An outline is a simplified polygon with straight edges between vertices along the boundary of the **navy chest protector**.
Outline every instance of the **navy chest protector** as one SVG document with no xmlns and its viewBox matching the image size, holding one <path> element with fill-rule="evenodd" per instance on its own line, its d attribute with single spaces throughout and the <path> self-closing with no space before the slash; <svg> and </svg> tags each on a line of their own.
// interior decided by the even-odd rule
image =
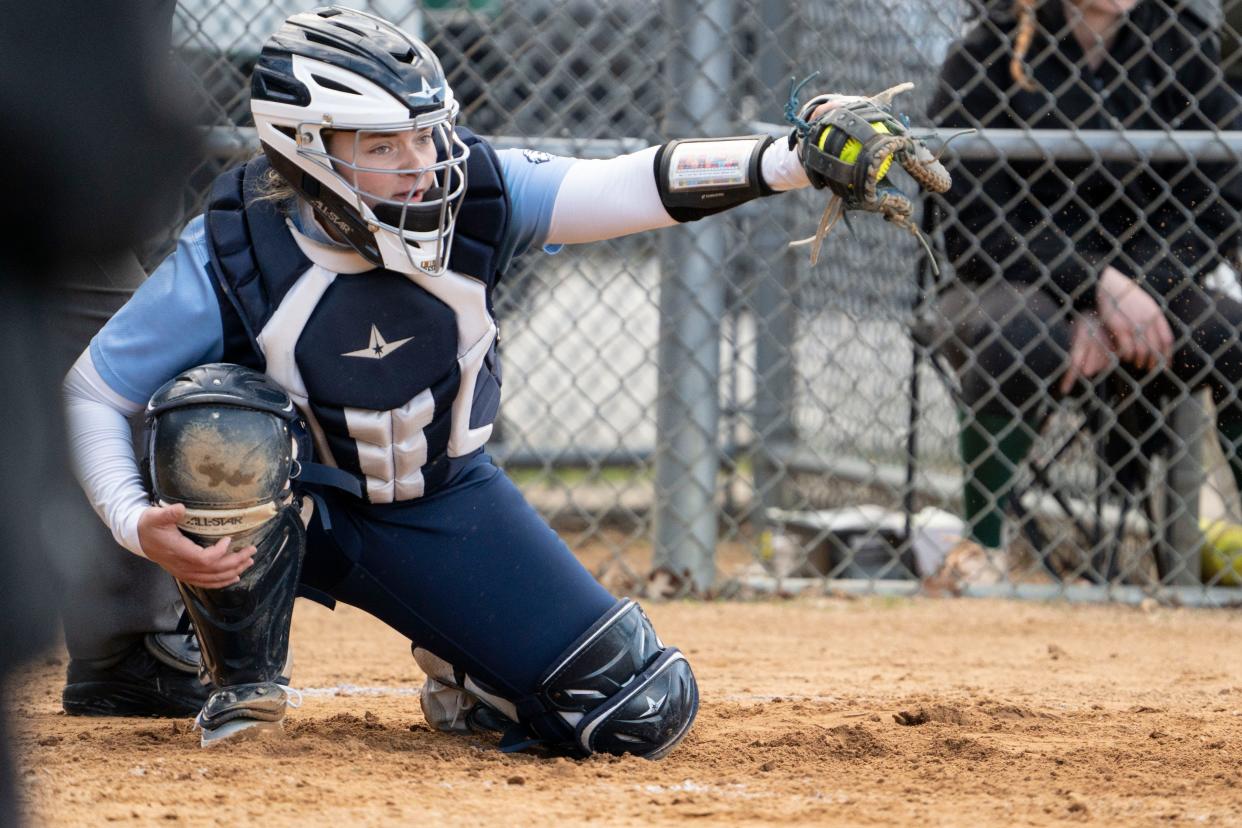
<svg viewBox="0 0 1242 828">
<path fill-rule="evenodd" d="M 256 338 L 290 289 L 311 264 L 289 232 L 279 204 L 255 198 L 261 193 L 260 183 L 270 166 L 266 158 L 260 157 L 221 175 L 213 184 L 205 213 L 207 237 L 216 294 L 221 307 L 224 337 L 224 360 L 263 371 L 266 363 Z M 457 219 L 449 269 L 484 281 L 490 294 L 509 264 L 500 251 L 510 221 L 510 205 L 498 158 L 489 144 L 463 128 L 456 130 L 471 152 L 467 165 L 468 189 Z"/>
</svg>

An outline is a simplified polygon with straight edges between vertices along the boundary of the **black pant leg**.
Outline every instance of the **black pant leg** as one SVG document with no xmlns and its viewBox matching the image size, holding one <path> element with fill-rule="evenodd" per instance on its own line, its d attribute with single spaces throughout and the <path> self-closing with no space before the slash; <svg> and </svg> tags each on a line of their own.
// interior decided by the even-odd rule
<svg viewBox="0 0 1242 828">
<path fill-rule="evenodd" d="M 1167 376 L 1163 381 L 1166 392 L 1175 393 L 1184 389 L 1209 387 L 1221 418 L 1242 421 L 1242 404 L 1239 400 L 1239 391 L 1242 387 L 1242 303 L 1218 292 L 1192 284 L 1180 288 L 1165 299 L 1175 339 L 1175 352 L 1168 371 L 1177 381 L 1175 385 Z"/>
<path fill-rule="evenodd" d="M 102 521 L 94 520 L 86 531 L 85 548 L 74 559 L 74 565 L 62 573 L 61 609 L 66 646 L 72 659 L 100 660 L 116 656 L 135 644 L 146 633 L 174 630 L 182 609 L 174 580 L 157 565 L 120 547 Z M 87 260 L 65 275 L 65 281 L 56 288 L 51 301 L 54 333 L 50 344 L 58 378 L 63 375 L 86 347 L 96 332 L 125 302 L 146 276 L 133 253 L 123 253 L 111 258 Z M 77 495 L 84 510 L 89 510 L 83 495 Z M 141 434 L 141 422 L 134 423 L 135 435 Z"/>
<path fill-rule="evenodd" d="M 957 284 L 941 295 L 938 305 L 945 329 L 944 353 L 958 372 L 963 400 L 968 408 L 978 413 L 1027 419 L 1035 418 L 1043 401 L 1058 395 L 1057 385 L 1067 365 L 1071 335 L 1069 311 L 1042 289 L 997 280 L 982 286 Z"/>
</svg>

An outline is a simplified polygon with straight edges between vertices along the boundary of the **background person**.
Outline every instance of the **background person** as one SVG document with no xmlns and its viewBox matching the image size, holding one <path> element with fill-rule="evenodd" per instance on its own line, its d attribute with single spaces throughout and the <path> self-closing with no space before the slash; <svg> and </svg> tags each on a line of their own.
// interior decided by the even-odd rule
<svg viewBox="0 0 1242 828">
<path fill-rule="evenodd" d="M 182 609 L 174 581 L 156 565 L 124 550 L 100 522 L 85 522 L 82 553 L 61 574 L 58 602 L 69 659 L 61 704 L 68 715 L 187 717 L 195 714 L 207 697 L 207 689 L 199 680 L 197 645 L 191 633 L 177 631 Z M 56 292 L 51 304 L 51 348 L 47 350 L 55 376 L 63 376 L 99 328 L 122 306 L 146 276 L 134 253 L 118 248 L 70 260 L 58 275 Z M 151 32 L 149 60 L 163 67 L 155 74 L 180 101 L 190 87 L 168 80 L 177 76 L 169 59 L 174 0 L 146 0 L 132 5 L 135 20 Z M 172 193 L 164 194 L 163 207 L 173 205 Z M 134 423 L 134 438 L 141 434 L 141 421 Z M 80 220 L 93 221 L 91 212 Z"/>
<path fill-rule="evenodd" d="M 1001 546 L 1003 506 L 1016 471 L 1040 428 L 1044 402 L 1077 392 L 1111 372 L 1121 379 L 1116 417 L 1135 414 L 1149 424 L 1159 417 L 1161 397 L 1208 385 L 1217 404 L 1219 433 L 1236 478 L 1242 479 L 1242 412 L 1237 395 L 1242 385 L 1241 305 L 1202 287 L 1204 278 L 1236 244 L 1242 185 L 1237 165 L 1223 163 L 1078 161 L 1001 161 L 955 162 L 944 230 L 947 252 L 960 280 L 945 290 L 938 303 L 953 332 L 945 347 L 959 372 L 964 400 L 960 446 L 966 477 L 964 511 L 974 539 L 991 549 Z M 929 113 L 938 126 L 1006 129 L 1237 129 L 1240 100 L 1220 79 L 1217 38 L 1191 8 L 1158 0 L 1049 0 L 1041 3 L 994 3 L 948 53 Z M 1141 427 L 1126 455 L 1142 462 L 1145 435 Z"/>
<path fill-rule="evenodd" d="M 196 714 L 206 699 L 207 689 L 200 681 L 197 643 L 190 631 L 177 632 L 183 608 L 173 578 L 151 561 L 137 557 L 118 544 L 101 521 L 85 521 L 82 554 L 63 574 L 58 602 L 69 659 L 61 706 L 68 715 L 185 717 Z M 122 306 L 146 277 L 134 253 L 121 251 L 71 264 L 64 271 L 51 304 L 52 348 L 48 351 L 55 377 L 64 375 L 99 328 Z M 131 425 L 136 442 L 141 434 L 141 420 Z"/>
</svg>

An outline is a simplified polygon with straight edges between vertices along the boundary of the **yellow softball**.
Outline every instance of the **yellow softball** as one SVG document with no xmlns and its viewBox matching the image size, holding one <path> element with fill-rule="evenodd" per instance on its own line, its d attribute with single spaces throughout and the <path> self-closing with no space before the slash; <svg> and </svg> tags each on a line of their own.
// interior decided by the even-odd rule
<svg viewBox="0 0 1242 828">
<path fill-rule="evenodd" d="M 1204 542 L 1201 552 L 1201 575 L 1206 583 L 1214 582 L 1222 586 L 1242 586 L 1242 525 L 1221 521 L 1208 521 L 1200 518 L 1200 527 L 1204 534 Z"/>
<path fill-rule="evenodd" d="M 861 143 L 855 138 L 849 138 L 843 147 L 839 157 L 841 161 L 850 164 L 854 164 L 862 147 Z M 876 180 L 882 179 L 889 171 L 893 159 L 891 155 L 882 162 Z M 821 135 L 818 145 L 820 150 L 824 150 L 832 127 L 828 127 Z M 889 134 L 890 131 L 883 122 L 872 122 L 870 126 L 878 132 Z"/>
</svg>

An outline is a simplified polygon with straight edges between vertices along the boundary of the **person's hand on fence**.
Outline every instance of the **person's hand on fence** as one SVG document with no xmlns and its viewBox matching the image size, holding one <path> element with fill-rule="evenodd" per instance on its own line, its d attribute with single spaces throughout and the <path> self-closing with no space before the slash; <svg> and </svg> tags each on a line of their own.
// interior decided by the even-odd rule
<svg viewBox="0 0 1242 828">
<path fill-rule="evenodd" d="M 1120 359 L 1143 369 L 1151 370 L 1164 363 L 1172 355 L 1173 343 L 1172 330 L 1158 303 L 1134 281 L 1115 268 L 1107 265 L 1101 274 L 1097 287 L 1097 310 L 1102 324 L 1112 338 L 1115 351 Z"/>
<path fill-rule="evenodd" d="M 233 552 L 229 551 L 230 538 L 222 538 L 210 547 L 201 547 L 180 532 L 177 523 L 185 516 L 185 506 L 180 503 L 169 506 L 153 506 L 146 509 L 139 518 L 138 529 L 139 541 L 144 554 L 178 580 L 188 584 L 205 588 L 222 588 L 238 582 L 241 573 L 252 565 L 255 546 L 248 546 Z"/>
<path fill-rule="evenodd" d="M 1082 316 L 1074 322 L 1070 353 L 1069 364 L 1059 386 L 1061 394 L 1069 393 L 1079 378 L 1091 378 L 1110 365 L 1113 360 L 1113 350 L 1107 334 L 1100 326 L 1099 321 L 1093 316 Z"/>
</svg>

